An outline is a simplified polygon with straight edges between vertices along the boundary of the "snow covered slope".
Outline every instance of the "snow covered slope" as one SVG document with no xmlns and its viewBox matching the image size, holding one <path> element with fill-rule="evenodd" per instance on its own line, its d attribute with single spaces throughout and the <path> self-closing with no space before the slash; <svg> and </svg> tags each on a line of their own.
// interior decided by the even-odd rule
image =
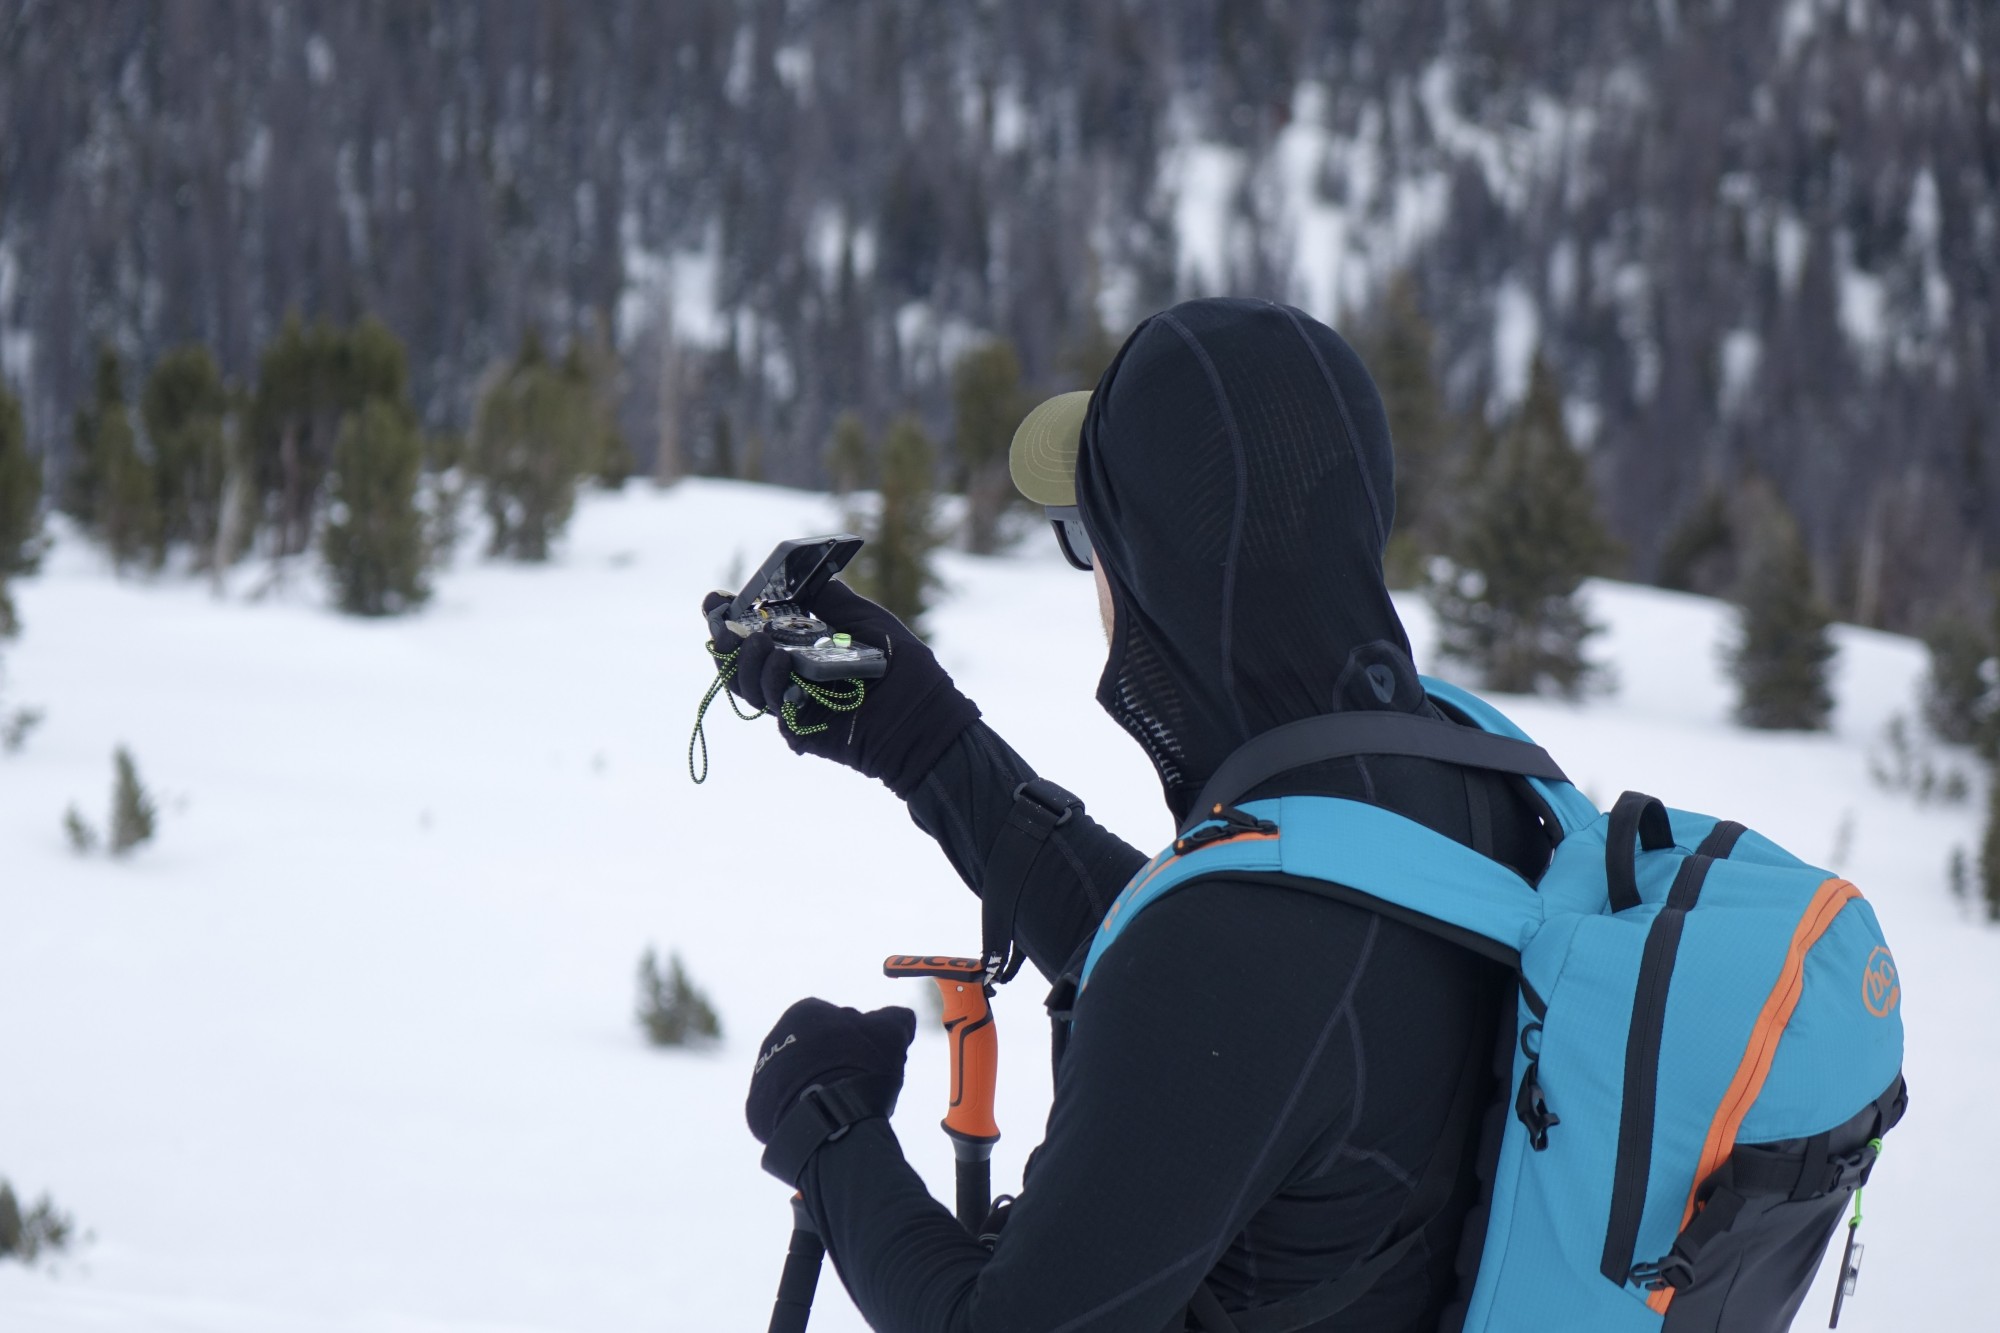
<svg viewBox="0 0 2000 1333">
<path fill-rule="evenodd" d="M 695 611 L 703 590 L 739 578 L 780 538 L 839 525 L 826 498 L 731 483 L 588 497 L 560 564 L 539 570 L 461 560 L 420 617 L 380 624 L 335 617 L 308 588 L 253 602 L 185 582 L 114 581 L 92 549 L 65 539 L 41 576 L 17 587 L 27 635 L 7 651 L 6 699 L 49 711 L 25 753 L 0 759 L 0 1175 L 73 1211 L 97 1239 L 54 1273 L 0 1263 L 0 1330 L 258 1333 L 762 1329 L 787 1236 L 785 1192 L 761 1173 L 739 1109 L 754 1043 L 786 1003 L 809 992 L 865 1006 L 917 998 L 878 974 L 886 953 L 974 950 L 976 904 L 886 791 L 840 769 L 792 757 L 763 724 L 712 718 L 713 777 L 697 789 L 684 767 L 694 706 L 710 676 Z M 1996 1233 L 1983 1161 L 2000 1084 L 2000 934 L 1967 921 L 1945 886 L 1952 847 L 1977 848 L 1974 809 L 1926 807 L 1870 785 L 1866 757 L 1888 717 L 1913 707 L 1922 654 L 1908 640 L 1843 631 L 1837 732 L 1817 737 L 1751 736 L 1732 727 L 1716 649 L 1727 619 L 1714 603 L 1601 584 L 1591 590 L 1622 689 L 1587 706 L 1503 700 L 1601 802 L 1628 786 L 1739 818 L 1856 879 L 1880 909 L 1906 979 L 1913 1108 L 1868 1196 L 1868 1264 L 1843 1329 L 1979 1328 Z M 950 597 L 934 616 L 938 652 L 1003 734 L 1131 841 L 1150 848 L 1171 834 L 1148 766 L 1091 699 L 1103 652 L 1089 582 L 1034 540 L 1012 559 L 945 558 Z M 1040 985 L 1028 977 L 1000 997 L 1003 1058 L 996 1188 L 1015 1185 L 1049 1098 Z M 678 950 L 721 1009 L 728 1040 L 711 1054 L 665 1054 L 645 1047 L 631 1017 L 635 963 L 646 945 Z M 60 825 L 71 802 L 101 822 L 119 742 L 163 799 L 162 834 L 127 864 L 71 856 Z M 948 1193 L 942 1041 L 920 1038 L 896 1126 L 920 1171 Z M 814 1328 L 862 1327 L 829 1274 Z M 1432 635 L 1423 606 L 1404 601 L 1421 653 Z M 1799 1323 L 1823 1318 L 1831 1293 L 1822 1281 Z"/>
</svg>

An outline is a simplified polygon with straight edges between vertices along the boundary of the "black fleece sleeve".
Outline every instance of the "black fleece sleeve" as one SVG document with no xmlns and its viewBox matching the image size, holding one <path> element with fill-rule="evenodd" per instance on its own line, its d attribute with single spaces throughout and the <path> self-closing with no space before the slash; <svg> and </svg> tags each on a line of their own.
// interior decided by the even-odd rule
<svg viewBox="0 0 2000 1333">
<path fill-rule="evenodd" d="M 984 1252 L 926 1192 L 884 1121 L 867 1122 L 817 1153 L 802 1184 L 829 1250 L 862 1314 L 882 1333 L 1061 1333 L 1089 1329 L 1156 1333 L 1167 1327 L 1249 1221 L 1304 1163 L 1338 1159 L 1359 1119 L 1361 1049 L 1353 1010 L 1384 922 L 1378 917 L 1270 886 L 1213 880 L 1172 895 L 1135 920 L 1117 950 L 1107 955 L 1080 999 L 1044 1142 L 994 1252 Z M 1352 1200 L 1341 1215 L 1362 1248 L 1402 1203 L 1401 1190 Z"/>
<path fill-rule="evenodd" d="M 1022 893 L 1015 920 L 1017 940 L 1043 975 L 1052 981 L 1097 926 L 1117 893 L 1148 858 L 1081 811 L 1049 838 Z M 982 721 L 967 727 L 906 801 L 913 821 L 937 841 L 960 876 L 976 895 L 983 891 L 982 876 L 992 846 L 1012 807 L 1014 790 L 1036 776 L 1034 770 Z"/>
</svg>

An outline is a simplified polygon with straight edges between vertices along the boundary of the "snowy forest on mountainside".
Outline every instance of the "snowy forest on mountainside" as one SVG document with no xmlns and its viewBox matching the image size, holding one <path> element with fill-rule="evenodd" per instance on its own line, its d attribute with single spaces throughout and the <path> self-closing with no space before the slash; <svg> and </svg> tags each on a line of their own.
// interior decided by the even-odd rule
<svg viewBox="0 0 2000 1333">
<path fill-rule="evenodd" d="M 241 382 L 289 309 L 346 322 L 374 314 L 408 345 L 414 406 L 429 430 L 465 429 L 482 379 L 536 326 L 557 341 L 600 333 L 618 352 L 620 419 L 642 466 L 823 485 L 825 444 L 843 410 L 878 424 L 913 404 L 935 433 L 949 420 L 951 365 L 982 336 L 1011 338 L 1033 388 L 1086 383 L 1132 320 L 1181 296 L 1219 292 L 1287 298 L 1332 321 L 1364 317 L 1403 270 L 1438 333 L 1443 386 L 1456 409 L 1493 414 L 1522 396 L 1534 348 L 1546 351 L 1633 577 L 1657 578 L 1667 542 L 1717 484 L 1765 473 L 1800 519 L 1822 586 L 1843 618 L 1910 630 L 1975 601 L 2000 555 L 2000 128 L 2000 8 L 1980 0 L 1346 0 L 1317 6 L 1223 0 L 1066 5 L 756 0 L 274 3 L 0 0 L 0 373 L 24 399 L 31 440 L 59 477 L 101 342 L 143 369 L 175 345 L 198 340 Z"/>
</svg>

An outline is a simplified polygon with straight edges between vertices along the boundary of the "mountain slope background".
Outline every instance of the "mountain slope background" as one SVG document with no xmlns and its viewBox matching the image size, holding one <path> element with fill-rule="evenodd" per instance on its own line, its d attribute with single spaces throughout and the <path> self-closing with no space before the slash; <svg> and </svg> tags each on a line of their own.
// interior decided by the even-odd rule
<svg viewBox="0 0 2000 1333">
<path fill-rule="evenodd" d="M 1455 407 L 1487 416 L 1520 397 L 1535 348 L 1550 355 L 1634 577 L 1655 578 L 1668 537 L 1717 488 L 1766 474 L 1801 519 L 1822 583 L 1851 620 L 1919 630 L 1948 609 L 1984 610 L 1983 574 L 2000 561 L 2000 342 L 2000 10 L 1979 0 L 1655 0 L 1353 0 L 1309 6 L 1243 0 L 941 6 L 918 0 L 629 0 L 235 5 L 222 0 L 0 0 L 0 372 L 24 391 L 36 440 L 59 464 L 101 341 L 143 368 L 180 341 L 204 341 L 240 380 L 289 309 L 340 320 L 376 313 L 409 345 L 417 400 L 431 428 L 464 427 L 481 381 L 529 329 L 605 339 L 619 352 L 626 431 L 655 466 L 818 486 L 833 419 L 849 408 L 878 423 L 913 404 L 942 432 L 956 355 L 989 333 L 1013 340 L 1031 383 L 1052 390 L 1090 382 L 1130 323 L 1181 296 L 1226 293 L 1288 299 L 1339 325 L 1366 318 L 1397 270 L 1413 275 Z"/>
</svg>

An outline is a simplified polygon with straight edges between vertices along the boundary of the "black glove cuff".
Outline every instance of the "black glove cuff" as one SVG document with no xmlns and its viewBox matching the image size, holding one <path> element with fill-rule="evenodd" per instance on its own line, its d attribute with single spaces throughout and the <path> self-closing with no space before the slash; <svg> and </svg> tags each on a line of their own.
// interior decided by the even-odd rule
<svg viewBox="0 0 2000 1333">
<path fill-rule="evenodd" d="M 827 1084 L 810 1084 L 774 1129 L 761 1160 L 762 1168 L 795 1189 L 811 1157 L 825 1144 L 843 1138 L 857 1122 L 872 1118 L 887 1118 L 894 1110 L 901 1079 L 878 1075 L 858 1075 Z"/>
<path fill-rule="evenodd" d="M 961 733 L 982 715 L 976 704 L 957 689 L 949 677 L 940 672 L 936 684 L 877 745 L 869 770 L 905 801 L 921 784 Z"/>
</svg>

